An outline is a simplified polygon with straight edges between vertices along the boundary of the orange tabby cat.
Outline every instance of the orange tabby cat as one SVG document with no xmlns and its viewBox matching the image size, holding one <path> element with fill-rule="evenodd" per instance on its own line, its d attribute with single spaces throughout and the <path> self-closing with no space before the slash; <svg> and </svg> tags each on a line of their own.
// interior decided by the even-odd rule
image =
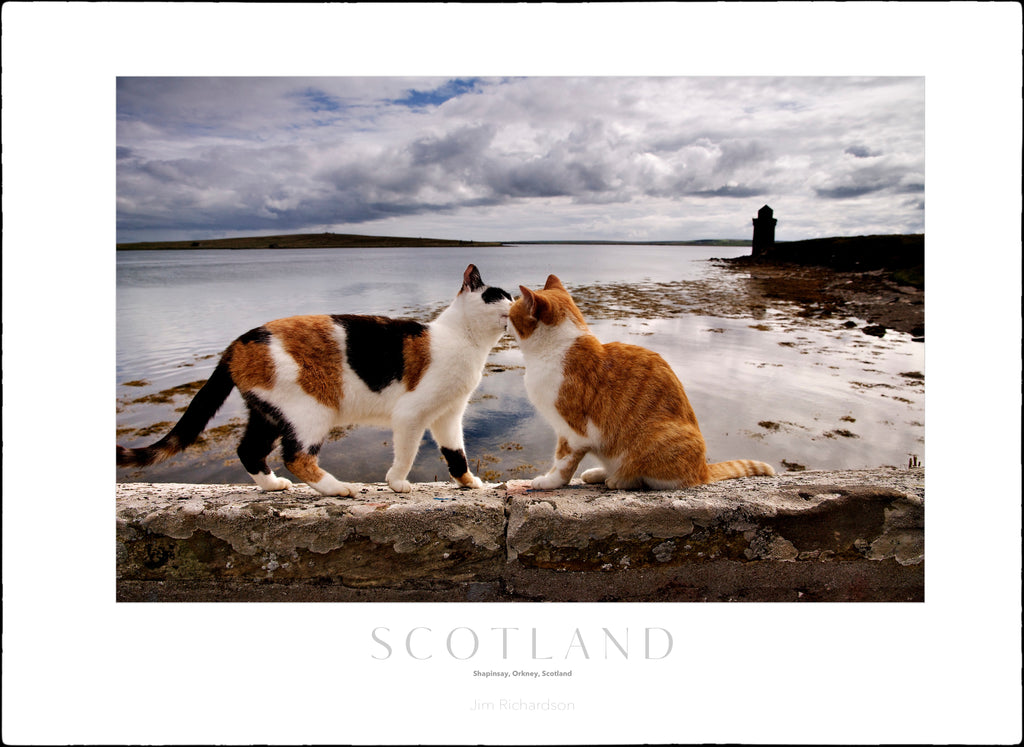
<svg viewBox="0 0 1024 747">
<path fill-rule="evenodd" d="M 771 466 L 759 461 L 739 460 L 708 464 L 705 455 L 705 442 L 681 383 L 667 363 L 656 353 L 641 347 L 617 342 L 602 344 L 589 330 L 581 313 L 557 277 L 550 275 L 543 290 L 534 292 L 520 285 L 521 294 L 509 311 L 509 328 L 520 345 L 526 364 L 525 385 L 531 402 L 555 430 L 558 437 L 554 465 L 547 474 L 533 479 L 533 489 L 553 489 L 569 483 L 584 455 L 592 452 L 604 466 L 585 471 L 581 476 L 586 483 L 603 483 L 613 489 L 674 489 L 728 478 L 775 474 Z"/>
</svg>

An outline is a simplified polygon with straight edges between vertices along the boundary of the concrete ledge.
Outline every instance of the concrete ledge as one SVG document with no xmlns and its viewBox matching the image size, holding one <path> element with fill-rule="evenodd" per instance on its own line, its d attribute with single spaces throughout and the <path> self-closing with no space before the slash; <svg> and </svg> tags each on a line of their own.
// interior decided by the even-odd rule
<svg viewBox="0 0 1024 747">
<path fill-rule="evenodd" d="M 260 493 L 254 486 L 129 483 L 117 484 L 117 599 L 128 601 L 924 601 L 924 475 L 922 469 L 888 469 L 790 473 L 778 477 L 731 480 L 679 491 L 627 492 L 575 483 L 559 491 L 531 491 L 527 481 L 515 481 L 468 491 L 447 483 L 418 484 L 411 494 L 397 495 L 382 485 L 363 485 L 356 498 L 325 498 L 302 486 L 283 493 Z"/>
</svg>

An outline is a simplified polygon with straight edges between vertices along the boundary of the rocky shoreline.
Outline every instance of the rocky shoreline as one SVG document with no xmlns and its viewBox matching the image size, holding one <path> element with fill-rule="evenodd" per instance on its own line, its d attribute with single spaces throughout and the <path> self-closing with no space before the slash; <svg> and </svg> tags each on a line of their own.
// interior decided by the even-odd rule
<svg viewBox="0 0 1024 747">
<path fill-rule="evenodd" d="M 886 270 L 844 271 L 816 265 L 805 265 L 744 256 L 736 258 L 713 260 L 745 281 L 745 291 L 751 302 L 770 306 L 780 301 L 801 306 L 801 315 L 810 318 L 856 317 L 869 322 L 864 332 L 881 336 L 887 328 L 912 335 L 916 341 L 924 341 L 924 289 L 900 283 Z"/>
</svg>

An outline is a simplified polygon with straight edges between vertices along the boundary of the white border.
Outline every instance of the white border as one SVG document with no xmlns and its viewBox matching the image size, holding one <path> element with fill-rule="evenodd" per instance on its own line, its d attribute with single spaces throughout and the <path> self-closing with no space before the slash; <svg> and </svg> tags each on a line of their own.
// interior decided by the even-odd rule
<svg viewBox="0 0 1024 747">
<path fill-rule="evenodd" d="M 1014 743 L 1020 741 L 1020 419 L 1021 11 L 1017 4 L 854 3 L 501 5 L 403 4 L 7 4 L 3 6 L 4 561 L 3 736 L 5 743 L 251 743 L 913 742 Z M 114 78 L 119 75 L 387 75 L 408 74 L 925 75 L 927 100 L 928 402 L 928 601 L 917 605 L 114 605 L 110 467 L 106 434 L 113 434 Z M 559 641 L 579 627 L 670 628 L 678 648 L 668 661 L 584 662 L 572 684 L 577 713 L 480 718 L 465 712 L 481 685 L 453 660 L 375 662 L 369 632 L 379 624 L 393 628 L 535 627 Z"/>
</svg>

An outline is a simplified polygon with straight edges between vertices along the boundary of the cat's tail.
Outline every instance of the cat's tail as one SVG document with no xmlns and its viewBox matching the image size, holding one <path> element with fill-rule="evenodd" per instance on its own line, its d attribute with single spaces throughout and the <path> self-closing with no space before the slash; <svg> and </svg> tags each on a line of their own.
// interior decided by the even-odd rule
<svg viewBox="0 0 1024 747">
<path fill-rule="evenodd" d="M 227 398 L 234 386 L 230 373 L 228 356 L 224 356 L 209 379 L 196 394 L 181 418 L 166 436 L 151 446 L 139 448 L 127 448 L 117 445 L 117 467 L 143 467 L 160 462 L 182 451 L 194 443 Z"/>
<path fill-rule="evenodd" d="M 762 475 L 767 476 L 775 476 L 775 470 L 767 463 L 751 460 L 741 459 L 715 463 L 708 465 L 709 477 L 709 482 L 728 479 Z"/>
</svg>

